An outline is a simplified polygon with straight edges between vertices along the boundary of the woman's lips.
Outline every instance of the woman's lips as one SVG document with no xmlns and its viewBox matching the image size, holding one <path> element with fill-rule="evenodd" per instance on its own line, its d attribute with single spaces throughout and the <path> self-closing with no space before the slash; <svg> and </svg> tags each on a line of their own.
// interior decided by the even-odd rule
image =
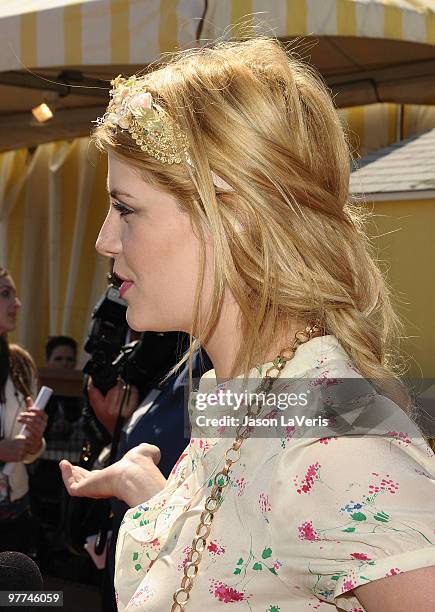
<svg viewBox="0 0 435 612">
<path fill-rule="evenodd" d="M 127 290 L 134 284 L 133 281 L 123 281 L 119 289 L 119 293 L 121 298 L 122 298 Z"/>
</svg>

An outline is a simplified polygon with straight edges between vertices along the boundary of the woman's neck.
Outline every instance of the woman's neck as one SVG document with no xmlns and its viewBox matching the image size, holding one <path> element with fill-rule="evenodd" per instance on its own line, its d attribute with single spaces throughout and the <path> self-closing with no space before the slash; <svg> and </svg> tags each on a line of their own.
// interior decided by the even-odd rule
<svg viewBox="0 0 435 612">
<path fill-rule="evenodd" d="M 239 306 L 233 302 L 225 304 L 222 309 L 221 314 L 211 336 L 204 345 L 204 347 L 214 366 L 215 374 L 218 384 L 229 379 L 235 356 L 239 348 L 243 342 L 239 322 Z M 262 357 L 261 364 L 273 361 L 280 353 L 283 348 L 290 346 L 296 332 L 304 329 L 306 322 L 299 320 L 294 320 L 270 347 L 265 351 Z M 236 372 L 235 376 L 243 375 L 243 372 Z"/>
</svg>

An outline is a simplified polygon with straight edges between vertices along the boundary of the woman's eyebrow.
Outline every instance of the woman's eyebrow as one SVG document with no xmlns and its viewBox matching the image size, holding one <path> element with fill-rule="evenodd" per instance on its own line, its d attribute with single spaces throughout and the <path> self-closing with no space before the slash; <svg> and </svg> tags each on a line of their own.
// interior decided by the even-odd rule
<svg viewBox="0 0 435 612">
<path fill-rule="evenodd" d="M 138 199 L 134 196 L 128 193 L 115 188 L 109 191 L 108 191 L 110 196 L 114 198 L 125 197 L 132 199 Z"/>
</svg>

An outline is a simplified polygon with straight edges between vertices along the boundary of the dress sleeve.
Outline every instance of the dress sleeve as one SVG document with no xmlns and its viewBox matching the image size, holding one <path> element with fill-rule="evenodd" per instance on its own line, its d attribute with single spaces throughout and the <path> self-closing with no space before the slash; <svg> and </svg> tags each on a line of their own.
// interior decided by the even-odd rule
<svg viewBox="0 0 435 612">
<path fill-rule="evenodd" d="M 403 572 L 435 565 L 435 482 L 434 453 L 423 438 L 410 437 L 404 432 L 393 431 L 384 436 L 347 436 L 297 441 L 293 459 L 288 452 L 287 465 L 280 465 L 287 477 L 278 481 L 289 483 L 291 499 L 285 500 L 295 509 L 291 535 L 293 552 L 301 561 L 301 571 L 305 578 L 305 584 L 318 599 L 336 605 L 338 610 L 365 611 L 353 593 L 355 587 Z"/>
</svg>

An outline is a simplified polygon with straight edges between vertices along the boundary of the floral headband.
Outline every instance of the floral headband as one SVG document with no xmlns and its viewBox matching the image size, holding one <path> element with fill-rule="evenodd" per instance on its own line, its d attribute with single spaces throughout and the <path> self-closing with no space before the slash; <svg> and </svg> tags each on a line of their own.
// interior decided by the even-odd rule
<svg viewBox="0 0 435 612">
<path fill-rule="evenodd" d="M 189 143 L 185 134 L 163 108 L 154 101 L 151 94 L 145 90 L 142 82 L 135 76 L 125 79 L 120 75 L 111 81 L 110 101 L 105 114 L 95 122 L 99 125 L 106 124 L 113 128 L 117 128 L 128 132 L 139 147 L 153 157 L 163 163 L 178 164 L 184 161 L 193 166 L 188 153 Z M 227 190 L 233 191 L 232 187 L 212 171 L 213 182 L 217 187 Z"/>
</svg>

